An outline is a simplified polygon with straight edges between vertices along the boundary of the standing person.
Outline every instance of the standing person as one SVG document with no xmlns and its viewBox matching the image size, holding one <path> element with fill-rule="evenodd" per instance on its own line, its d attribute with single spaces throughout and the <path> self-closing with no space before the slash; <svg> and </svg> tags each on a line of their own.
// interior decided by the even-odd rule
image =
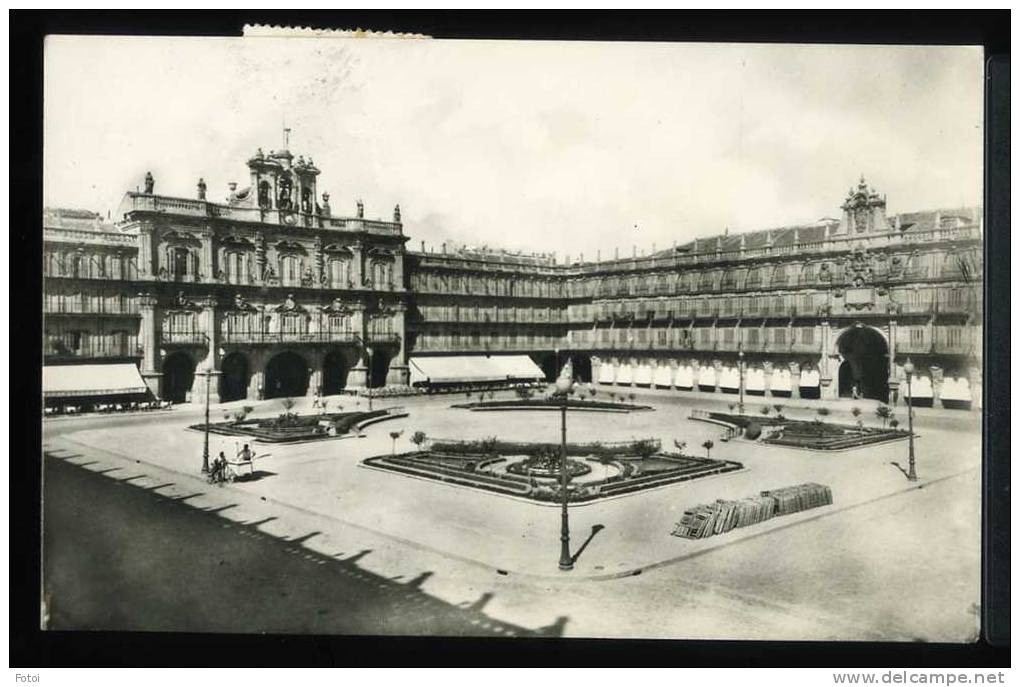
<svg viewBox="0 0 1020 687">
<path fill-rule="evenodd" d="M 241 452 L 241 460 L 245 462 L 251 462 L 253 458 L 252 452 L 248 444 L 245 444 Z"/>
</svg>

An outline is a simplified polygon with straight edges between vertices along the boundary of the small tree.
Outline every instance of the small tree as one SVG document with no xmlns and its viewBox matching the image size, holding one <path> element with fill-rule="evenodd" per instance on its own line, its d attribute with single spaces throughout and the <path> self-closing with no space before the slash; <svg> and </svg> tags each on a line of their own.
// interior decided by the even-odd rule
<svg viewBox="0 0 1020 687">
<path fill-rule="evenodd" d="M 597 390 L 595 386 L 591 386 L 588 388 L 588 392 L 591 398 L 594 400 L 597 394 Z"/>
<path fill-rule="evenodd" d="M 710 440 L 706 440 L 701 446 L 706 450 L 706 458 L 709 458 L 711 449 L 714 447 L 714 442 Z"/>
<path fill-rule="evenodd" d="M 636 399 L 636 394 L 632 392 L 633 393 L 628 394 L 628 398 L 632 404 L 633 404 Z"/>
<path fill-rule="evenodd" d="M 427 435 L 424 431 L 418 430 L 413 433 L 410 438 L 411 442 L 417 446 L 420 449 L 427 439 Z"/>
<path fill-rule="evenodd" d="M 862 412 L 860 408 L 856 406 L 851 408 L 851 413 L 856 420 L 859 427 L 863 427 L 863 422 L 859 419 Z"/>
<path fill-rule="evenodd" d="M 830 414 L 830 410 L 826 407 L 819 407 L 816 411 L 819 416 L 824 417 L 828 416 Z"/>
<path fill-rule="evenodd" d="M 891 417 L 889 420 L 888 424 L 890 428 L 896 429 L 899 425 L 899 421 L 896 417 Z"/>
<path fill-rule="evenodd" d="M 296 406 L 296 401 L 289 397 L 287 397 L 281 400 L 281 405 L 284 409 L 284 415 L 290 415 L 293 413 L 289 412 Z"/>
<path fill-rule="evenodd" d="M 729 411 L 732 413 L 733 413 L 736 408 L 736 404 L 734 403 L 729 403 L 728 406 Z"/>
<path fill-rule="evenodd" d="M 892 418 L 893 412 L 891 408 L 884 404 L 880 404 L 875 411 L 876 416 L 882 421 L 883 428 L 887 425 L 888 421 Z"/>
<path fill-rule="evenodd" d="M 674 439 L 674 445 L 679 453 L 682 454 L 686 447 L 687 442 L 685 442 Z"/>
<path fill-rule="evenodd" d="M 396 440 L 403 434 L 403 430 L 399 431 L 392 431 L 388 433 L 392 441 L 392 448 L 391 455 L 395 455 L 395 448 Z"/>
<path fill-rule="evenodd" d="M 771 407 L 767 405 L 765 405 L 761 407 L 760 412 L 762 415 L 767 416 L 769 415 L 771 411 Z"/>
<path fill-rule="evenodd" d="M 782 404 L 774 404 L 773 407 L 777 416 L 781 416 L 782 410 L 786 407 Z"/>
</svg>

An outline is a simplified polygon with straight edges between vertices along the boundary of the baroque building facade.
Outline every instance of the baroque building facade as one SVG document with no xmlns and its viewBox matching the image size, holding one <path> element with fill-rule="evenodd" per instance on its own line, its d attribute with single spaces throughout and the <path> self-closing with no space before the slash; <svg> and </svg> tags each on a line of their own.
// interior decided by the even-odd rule
<svg viewBox="0 0 1020 687">
<path fill-rule="evenodd" d="M 886 215 L 886 200 L 861 180 L 846 195 L 839 219 L 740 234 L 714 236 L 628 258 L 559 261 L 553 254 L 526 254 L 445 244 L 438 249 L 409 251 L 398 205 L 389 221 L 366 219 L 360 200 L 352 216 L 336 215 L 317 186 L 318 167 L 288 151 L 258 151 L 247 161 L 250 181 L 243 189 L 233 183 L 224 202 L 208 201 L 205 181 L 198 180 L 195 199 L 157 194 L 150 174 L 143 191 L 126 194 L 114 223 L 86 211 L 47 210 L 44 214 L 44 340 L 46 365 L 133 361 L 154 396 L 181 402 L 209 394 L 212 402 L 337 393 L 341 390 L 408 385 L 411 357 L 528 354 L 551 379 L 569 358 L 581 379 L 614 387 L 652 387 L 784 397 L 862 397 L 901 403 L 904 362 L 915 363 L 914 397 L 934 403 L 980 402 L 982 333 L 982 223 L 980 207 Z"/>
</svg>

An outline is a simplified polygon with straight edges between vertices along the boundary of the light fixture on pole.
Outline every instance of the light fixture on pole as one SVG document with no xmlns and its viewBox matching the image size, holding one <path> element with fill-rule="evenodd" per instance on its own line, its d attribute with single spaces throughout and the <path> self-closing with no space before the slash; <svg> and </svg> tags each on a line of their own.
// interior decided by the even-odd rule
<svg viewBox="0 0 1020 687">
<path fill-rule="evenodd" d="M 907 377 L 907 399 L 908 421 L 908 440 L 909 444 L 908 469 L 907 477 L 909 481 L 917 481 L 917 477 L 915 465 L 914 435 L 913 431 L 912 388 L 912 378 L 915 368 L 913 363 L 908 359 L 904 365 L 904 371 Z"/>
<path fill-rule="evenodd" d="M 561 547 L 559 563 L 559 569 L 563 571 L 569 571 L 573 569 L 573 561 L 570 551 L 570 540 L 568 510 L 568 492 L 567 488 L 568 480 L 566 434 L 566 424 L 567 408 L 570 392 L 573 387 L 573 380 L 566 376 L 562 376 L 555 382 L 555 393 L 561 401 L 561 432 L 560 463 L 561 473 L 560 477 L 561 485 Z"/>
<path fill-rule="evenodd" d="M 207 368 L 201 373 L 205 378 L 205 418 L 204 431 L 203 456 L 201 472 L 204 474 L 208 474 L 210 470 L 209 461 L 209 444 L 210 422 L 210 383 L 212 375 L 212 370 Z M 211 340 L 209 336 L 203 332 L 200 333 L 206 341 L 210 353 L 212 353 Z"/>
<path fill-rule="evenodd" d="M 739 361 L 738 363 L 739 379 L 739 400 L 740 412 L 744 413 L 744 360 L 745 354 L 741 342 L 738 347 L 738 357 Z"/>
</svg>

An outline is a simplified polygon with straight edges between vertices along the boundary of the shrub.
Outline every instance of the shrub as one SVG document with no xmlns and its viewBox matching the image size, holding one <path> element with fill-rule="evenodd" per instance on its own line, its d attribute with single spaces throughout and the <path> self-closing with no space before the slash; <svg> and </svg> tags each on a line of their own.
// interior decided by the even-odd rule
<svg viewBox="0 0 1020 687">
<path fill-rule="evenodd" d="M 777 415 L 781 417 L 782 410 L 786 407 L 782 404 L 774 404 L 773 407 Z"/>
<path fill-rule="evenodd" d="M 771 408 L 769 405 L 765 405 L 761 407 L 760 412 L 761 414 L 766 416 L 770 414 L 771 410 Z"/>
<path fill-rule="evenodd" d="M 735 403 L 729 403 L 728 406 L 728 408 L 731 413 L 735 411 L 736 405 Z"/>
<path fill-rule="evenodd" d="M 710 440 L 706 440 L 701 446 L 706 449 L 706 458 L 710 457 L 710 451 L 714 446 L 714 442 Z"/>
<path fill-rule="evenodd" d="M 760 426 L 754 422 L 750 422 L 747 426 L 744 432 L 745 438 L 752 440 L 758 439 L 761 435 L 762 430 Z"/>
<path fill-rule="evenodd" d="M 819 407 L 816 412 L 820 416 L 824 417 L 830 415 L 830 411 L 828 408 L 824 407 Z"/>
<path fill-rule="evenodd" d="M 892 419 L 893 413 L 892 409 L 888 405 L 881 404 L 876 408 L 875 413 L 878 418 L 882 420 L 883 428 Z"/>
<path fill-rule="evenodd" d="M 411 441 L 420 448 L 426 441 L 427 437 L 426 432 L 419 430 L 413 433 L 411 437 Z"/>
<path fill-rule="evenodd" d="M 897 418 L 893 417 L 889 420 L 889 427 L 895 429 L 899 426 L 899 421 Z"/>
</svg>

